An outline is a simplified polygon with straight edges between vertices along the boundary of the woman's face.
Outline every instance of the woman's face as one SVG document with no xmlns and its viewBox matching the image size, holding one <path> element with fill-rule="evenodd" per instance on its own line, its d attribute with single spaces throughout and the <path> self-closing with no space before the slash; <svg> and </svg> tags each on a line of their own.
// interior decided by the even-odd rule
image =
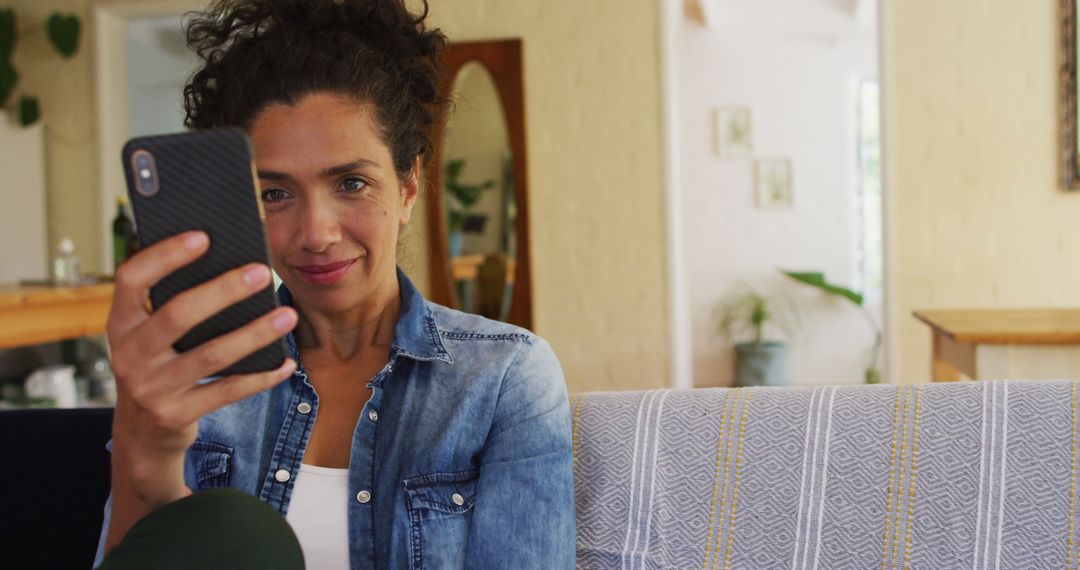
<svg viewBox="0 0 1080 570">
<path fill-rule="evenodd" d="M 274 104 L 261 111 L 248 130 L 253 144 L 273 266 L 300 305 L 333 314 L 384 302 L 387 295 L 396 294 L 396 245 L 400 227 L 408 221 L 417 195 L 418 163 L 408 179 L 402 180 L 396 174 L 389 148 L 380 139 L 372 107 L 334 94 L 318 93 L 306 96 L 294 105 Z"/>
</svg>

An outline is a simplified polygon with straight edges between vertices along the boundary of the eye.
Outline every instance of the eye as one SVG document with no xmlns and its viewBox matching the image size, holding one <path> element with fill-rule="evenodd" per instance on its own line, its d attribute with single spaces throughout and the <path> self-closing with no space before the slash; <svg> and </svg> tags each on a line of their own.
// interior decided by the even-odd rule
<svg viewBox="0 0 1080 570">
<path fill-rule="evenodd" d="M 350 176 L 343 179 L 340 184 L 341 189 L 348 193 L 355 193 L 363 191 L 368 185 L 367 181 L 357 176 Z"/>
<path fill-rule="evenodd" d="M 286 192 L 280 188 L 272 187 L 262 191 L 261 195 L 262 201 L 271 203 L 278 202 L 284 199 L 288 196 Z"/>
</svg>

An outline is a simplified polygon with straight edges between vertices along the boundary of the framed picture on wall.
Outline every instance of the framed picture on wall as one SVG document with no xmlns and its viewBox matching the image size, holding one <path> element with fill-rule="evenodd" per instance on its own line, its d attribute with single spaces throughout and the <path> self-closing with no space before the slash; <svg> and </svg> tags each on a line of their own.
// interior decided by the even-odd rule
<svg viewBox="0 0 1080 570">
<path fill-rule="evenodd" d="M 714 136 L 715 146 L 714 150 L 717 156 L 725 158 L 740 158 L 750 156 L 753 147 L 752 140 L 752 127 L 751 110 L 746 107 L 728 107 L 716 109 L 714 113 Z"/>
<path fill-rule="evenodd" d="M 755 160 L 756 201 L 759 208 L 778 209 L 790 208 L 794 206 L 793 181 L 793 167 L 792 160 L 788 158 L 773 158 Z"/>
</svg>

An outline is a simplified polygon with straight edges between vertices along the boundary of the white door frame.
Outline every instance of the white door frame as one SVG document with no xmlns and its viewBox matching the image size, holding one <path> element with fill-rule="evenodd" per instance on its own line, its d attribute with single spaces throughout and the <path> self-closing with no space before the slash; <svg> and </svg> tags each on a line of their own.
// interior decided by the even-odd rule
<svg viewBox="0 0 1080 570">
<path fill-rule="evenodd" d="M 905 379 L 899 377 L 901 353 L 900 349 L 901 333 L 900 326 L 904 317 L 900 312 L 898 259 L 899 255 L 895 229 L 897 201 L 894 161 L 895 157 L 894 130 L 896 124 L 891 90 L 895 74 L 893 69 L 892 36 L 890 29 L 885 23 L 891 19 L 893 0 L 876 0 L 878 4 L 877 16 L 880 113 L 880 137 L 881 150 L 883 258 L 883 326 L 885 339 L 884 346 L 884 380 L 889 383 L 905 383 Z"/>
<path fill-rule="evenodd" d="M 678 39 L 683 17 L 683 2 L 679 0 L 658 0 L 659 39 L 663 142 L 664 153 L 663 168 L 664 175 L 667 267 L 667 293 L 669 368 L 669 387 L 687 389 L 693 388 L 691 323 L 689 311 L 689 291 L 686 285 L 683 242 L 680 117 L 679 108 L 679 74 Z"/>
<path fill-rule="evenodd" d="M 121 150 L 130 133 L 129 125 L 127 27 L 131 20 L 174 15 L 179 17 L 186 12 L 204 7 L 205 1 L 187 0 L 126 1 L 95 4 L 92 10 L 94 42 L 94 76 L 97 118 L 98 186 L 100 217 L 98 227 L 102 229 L 100 240 L 102 271 L 109 274 L 113 265 L 111 225 L 115 212 L 115 199 L 127 191 L 121 164 Z"/>
</svg>

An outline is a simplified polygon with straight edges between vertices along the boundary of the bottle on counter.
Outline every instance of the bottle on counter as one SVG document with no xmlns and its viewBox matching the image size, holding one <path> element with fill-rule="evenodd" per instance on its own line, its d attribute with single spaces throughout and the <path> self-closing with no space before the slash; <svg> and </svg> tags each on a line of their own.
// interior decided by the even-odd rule
<svg viewBox="0 0 1080 570">
<path fill-rule="evenodd" d="M 129 212 L 126 196 L 118 196 L 117 201 L 117 212 L 112 224 L 112 230 L 114 261 L 114 271 L 124 262 L 138 251 L 138 242 L 133 221 Z"/>
<path fill-rule="evenodd" d="M 75 254 L 75 249 L 72 240 L 64 236 L 59 243 L 58 252 L 53 262 L 53 272 L 52 276 L 54 284 L 61 285 L 74 285 L 78 283 L 81 277 L 78 258 Z"/>
</svg>

